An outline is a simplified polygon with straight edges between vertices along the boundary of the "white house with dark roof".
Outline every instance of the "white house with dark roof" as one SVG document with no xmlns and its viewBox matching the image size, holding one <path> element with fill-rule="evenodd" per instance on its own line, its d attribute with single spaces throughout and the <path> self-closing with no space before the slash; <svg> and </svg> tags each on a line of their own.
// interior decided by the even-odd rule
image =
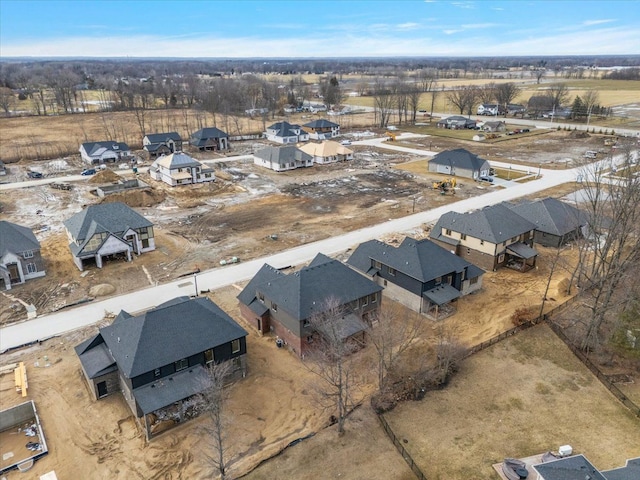
<svg viewBox="0 0 640 480">
<path fill-rule="evenodd" d="M 0 221 L 0 289 L 10 290 L 12 285 L 21 284 L 28 280 L 45 276 L 45 267 L 41 252 L 40 244 L 31 229 L 6 221 Z"/>
<path fill-rule="evenodd" d="M 280 147 L 271 146 L 260 150 L 254 153 L 253 158 L 256 165 L 271 169 L 278 172 L 300 168 L 311 167 L 314 163 L 313 156 L 292 145 Z"/>
<path fill-rule="evenodd" d="M 155 241 L 152 223 L 134 210 L 122 202 L 91 205 L 63 222 L 70 242 L 69 246 L 75 264 L 82 272 L 86 265 L 95 264 L 98 268 L 102 268 L 105 260 L 118 259 L 132 260 L 132 253 L 139 254 L 155 250 Z"/>
<path fill-rule="evenodd" d="M 122 142 L 108 141 L 102 141 L 100 142 L 88 142 L 81 145 L 79 150 L 83 161 L 92 165 L 113 162 L 117 162 L 121 160 L 127 160 L 132 157 L 132 153 L 128 145 Z"/>
<path fill-rule="evenodd" d="M 334 141 L 327 140 L 320 143 L 308 143 L 300 147 L 300 150 L 312 156 L 314 162 L 318 164 L 325 164 L 353 160 L 355 152 Z"/>
<path fill-rule="evenodd" d="M 488 161 L 479 157 L 465 149 L 455 149 L 441 152 L 434 156 L 428 163 L 428 171 L 430 172 L 468 178 L 476 180 L 483 176 L 488 176 L 490 173 L 490 165 Z"/>
<path fill-rule="evenodd" d="M 143 139 L 143 149 L 148 152 L 150 156 L 156 157 L 162 155 L 168 155 L 182 150 L 182 137 L 176 132 L 169 132 L 165 133 L 148 134 Z"/>
<path fill-rule="evenodd" d="M 95 400 L 120 392 L 136 417 L 143 419 L 148 440 L 152 435 L 154 413 L 161 409 L 177 404 L 200 393 L 207 385 L 207 367 L 213 363 L 232 362 L 230 376 L 237 378 L 246 375 L 246 331 L 216 304 L 207 298 L 177 297 L 137 316 L 121 311 L 111 325 L 99 329 L 99 333 L 75 347 L 85 378 L 89 385 L 92 396 Z"/>
<path fill-rule="evenodd" d="M 453 252 L 459 256 L 486 270 L 494 271 L 503 266 L 508 266 L 523 271 L 535 267 L 537 253 L 533 247 L 535 229 L 536 225 L 513 211 L 505 204 L 501 203 L 468 213 L 448 212 L 442 215 L 430 232 L 430 238 L 439 245 Z"/>
<path fill-rule="evenodd" d="M 186 154 L 182 152 L 176 152 L 168 155 L 163 155 L 153 162 L 149 170 L 150 177 L 155 180 L 162 181 L 172 186 L 201 183 L 215 181 L 215 175 L 213 169 L 205 165 Z"/>
<path fill-rule="evenodd" d="M 295 124 L 291 124 L 285 121 L 281 121 L 273 124 L 267 128 L 264 134 L 267 139 L 274 142 L 282 144 L 289 144 L 308 141 L 310 137 L 308 132 L 303 129 L 300 125 Z"/>
<path fill-rule="evenodd" d="M 481 289 L 484 271 L 478 267 L 427 239 L 419 240 L 408 237 L 397 247 L 375 240 L 362 243 L 353 252 L 347 261 L 349 265 L 385 288 L 385 295 L 419 313 L 423 313 L 437 319 L 441 319 L 455 312 L 455 302 L 463 296 Z"/>
<path fill-rule="evenodd" d="M 340 135 L 340 125 L 325 119 L 317 119 L 303 125 L 302 128 L 309 134 L 309 138 L 315 140 L 329 140 Z"/>
<path fill-rule="evenodd" d="M 297 355 L 304 356 L 317 334 L 311 327 L 310 320 L 314 315 L 321 314 L 326 306 L 328 300 L 335 299 L 344 311 L 343 338 L 363 342 L 366 323 L 378 312 L 382 299 L 382 287 L 361 275 L 340 261 L 318 254 L 309 265 L 294 273 L 286 274 L 265 264 L 238 296 L 241 313 L 245 319 L 263 333 L 271 331 L 286 342 Z"/>
</svg>

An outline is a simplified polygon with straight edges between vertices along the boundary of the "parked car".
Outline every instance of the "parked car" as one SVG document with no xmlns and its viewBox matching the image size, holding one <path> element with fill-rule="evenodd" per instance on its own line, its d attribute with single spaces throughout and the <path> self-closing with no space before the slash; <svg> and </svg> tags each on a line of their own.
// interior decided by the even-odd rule
<svg viewBox="0 0 640 480">
<path fill-rule="evenodd" d="M 40 172 L 32 171 L 28 171 L 27 174 L 28 178 L 39 179 L 39 178 L 43 178 L 43 174 Z"/>
<path fill-rule="evenodd" d="M 92 175 L 96 174 L 96 169 L 92 169 L 94 168 L 90 169 L 86 169 L 81 172 L 81 175 L 86 176 Z"/>
<path fill-rule="evenodd" d="M 346 146 L 351 145 L 351 141 L 349 140 L 343 140 L 339 143 L 341 143 L 341 145 L 345 145 Z"/>
<path fill-rule="evenodd" d="M 480 179 L 478 180 L 484 181 L 489 183 L 493 183 L 494 179 L 492 177 L 488 176 L 482 176 L 478 178 Z"/>
</svg>

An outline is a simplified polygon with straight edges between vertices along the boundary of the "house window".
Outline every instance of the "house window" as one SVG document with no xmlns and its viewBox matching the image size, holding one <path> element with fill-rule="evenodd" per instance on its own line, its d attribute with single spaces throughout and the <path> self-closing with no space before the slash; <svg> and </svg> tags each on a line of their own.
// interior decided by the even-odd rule
<svg viewBox="0 0 640 480">
<path fill-rule="evenodd" d="M 262 293 L 258 293 L 258 299 L 262 302 L 264 303 L 264 294 Z"/>
<path fill-rule="evenodd" d="M 515 238 L 514 236 L 511 240 L 512 243 L 518 241 L 519 237 L 517 235 Z"/>
<path fill-rule="evenodd" d="M 437 285 L 441 284 L 442 280 L 442 277 L 437 277 L 435 280 L 436 285 Z"/>
<path fill-rule="evenodd" d="M 362 305 L 363 307 L 368 305 L 368 296 L 364 296 L 366 297 L 363 297 L 362 301 Z"/>
<path fill-rule="evenodd" d="M 156 368 L 155 370 L 154 368 L 154 377 L 158 378 L 159 376 L 160 378 L 161 372 L 160 368 Z"/>
<path fill-rule="evenodd" d="M 506 241 L 503 241 L 502 244 L 502 246 L 506 246 Z"/>
<path fill-rule="evenodd" d="M 188 368 L 188 359 L 184 358 L 186 359 L 182 359 L 175 362 L 175 371 L 177 372 L 185 369 Z"/>
<path fill-rule="evenodd" d="M 388 267 L 388 271 L 389 275 L 394 276 L 396 275 L 396 270 L 394 268 L 390 267 Z"/>
<path fill-rule="evenodd" d="M 461 237 L 460 235 L 461 240 L 465 240 L 467 239 L 467 235 L 462 233 L 461 232 Z"/>
<path fill-rule="evenodd" d="M 498 263 L 503 263 L 505 258 L 505 255 L 504 254 L 500 254 L 498 257 Z"/>
<path fill-rule="evenodd" d="M 37 272 L 37 268 L 35 264 L 36 263 L 28 263 L 27 266 L 27 272 L 30 273 L 35 273 Z"/>
<path fill-rule="evenodd" d="M 471 278 L 469 283 L 471 284 L 469 285 L 473 285 L 478 283 L 478 277 L 473 277 L 475 278 Z"/>
<path fill-rule="evenodd" d="M 236 339 L 231 342 L 232 350 L 232 354 L 234 354 L 240 352 L 241 347 L 240 340 L 241 339 Z"/>
<path fill-rule="evenodd" d="M 271 305 L 272 310 L 275 312 L 277 312 L 277 304 L 273 303 Z"/>
<path fill-rule="evenodd" d="M 377 302 L 377 294 L 373 294 L 370 296 L 371 302 L 372 304 Z"/>
<path fill-rule="evenodd" d="M 480 245 L 484 245 L 484 240 L 480 240 Z"/>
<path fill-rule="evenodd" d="M 451 229 L 446 229 L 445 234 L 449 236 L 453 234 L 452 233 Z"/>
<path fill-rule="evenodd" d="M 382 266 L 381 262 L 373 260 L 373 267 L 377 269 L 381 269 L 382 267 Z"/>
<path fill-rule="evenodd" d="M 25 251 L 23 254 L 23 258 L 27 259 L 28 258 L 32 258 L 34 255 L 33 251 Z"/>
<path fill-rule="evenodd" d="M 212 363 L 214 360 L 214 356 L 213 349 L 209 349 L 204 352 L 205 359 L 205 363 L 208 364 Z"/>
</svg>

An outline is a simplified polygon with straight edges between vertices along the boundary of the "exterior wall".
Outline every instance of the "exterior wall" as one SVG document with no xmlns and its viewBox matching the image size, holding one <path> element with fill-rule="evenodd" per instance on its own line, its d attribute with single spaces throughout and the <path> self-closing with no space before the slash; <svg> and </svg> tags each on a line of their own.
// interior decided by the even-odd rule
<svg viewBox="0 0 640 480">
<path fill-rule="evenodd" d="M 140 418 L 143 414 L 138 408 L 132 393 L 131 381 L 124 376 L 118 369 L 119 374 L 118 376 L 120 389 L 125 400 L 129 407 L 136 417 Z"/>
<path fill-rule="evenodd" d="M 268 161 L 254 155 L 254 164 L 271 169 L 278 172 L 281 171 L 292 170 L 296 168 L 295 163 L 290 167 L 291 163 L 287 163 L 287 167 L 276 162 L 272 162 Z"/>
<path fill-rule="evenodd" d="M 377 279 L 378 284 L 385 288 L 384 293 L 385 295 L 393 300 L 398 302 L 416 312 L 421 312 L 422 299 L 421 296 L 411 292 L 389 281 L 382 278 Z"/>
<path fill-rule="evenodd" d="M 476 283 L 472 284 L 470 279 L 466 279 L 462 282 L 462 286 L 461 291 L 463 295 L 467 295 L 479 290 L 482 288 L 482 280 L 483 276 L 477 277 Z"/>
<path fill-rule="evenodd" d="M 497 257 L 491 254 L 485 253 L 474 249 L 461 246 L 458 246 L 456 254 L 461 257 L 485 270 L 493 271 L 506 262 L 506 255 L 501 255 L 504 257 L 501 262 L 499 262 L 500 256 Z"/>
<path fill-rule="evenodd" d="M 534 239 L 535 243 L 545 246 L 550 247 L 559 247 L 563 244 L 565 239 L 564 237 L 546 233 L 535 230 Z M 569 238 L 575 238 L 572 234 Z"/>
<path fill-rule="evenodd" d="M 91 379 L 88 378 L 83 369 L 83 374 L 85 374 L 85 379 L 88 381 L 92 395 L 94 400 L 100 399 L 97 385 L 102 382 L 106 383 L 107 394 L 104 397 L 120 392 L 120 386 L 117 371 Z"/>
<path fill-rule="evenodd" d="M 240 302 L 239 301 L 240 312 L 243 317 L 250 325 L 258 330 L 262 334 L 268 333 L 270 330 L 270 317 L 268 312 L 261 316 L 258 315 L 254 312 L 247 306 Z"/>
<path fill-rule="evenodd" d="M 45 276 L 44 263 L 41 254 L 39 250 L 32 250 L 32 257 L 24 258 L 27 252 L 16 253 L 12 252 L 7 252 L 0 260 L 0 265 L 5 266 L 15 264 L 17 272 L 17 277 L 13 276 L 10 283 L 5 284 L 10 290 L 11 284 L 22 284 L 27 280 L 40 277 Z M 33 272 L 29 272 L 29 265 L 31 265 L 32 270 L 35 269 Z"/>
</svg>

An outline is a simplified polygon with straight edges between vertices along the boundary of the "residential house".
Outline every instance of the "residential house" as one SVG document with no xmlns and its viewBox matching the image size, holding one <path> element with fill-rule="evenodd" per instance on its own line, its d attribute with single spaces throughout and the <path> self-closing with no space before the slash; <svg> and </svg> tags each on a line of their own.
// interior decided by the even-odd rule
<svg viewBox="0 0 640 480">
<path fill-rule="evenodd" d="M 477 109 L 477 115 L 495 115 L 504 114 L 505 110 L 502 105 L 494 104 L 481 104 Z"/>
<path fill-rule="evenodd" d="M 149 134 L 143 138 L 143 149 L 148 152 L 150 156 L 156 157 L 162 155 L 168 155 L 182 150 L 182 137 L 176 132 L 169 132 L 165 133 Z"/>
<path fill-rule="evenodd" d="M 479 290 L 482 286 L 483 270 L 427 239 L 421 240 L 406 237 L 400 245 L 395 247 L 376 240 L 372 240 L 361 244 L 357 247 L 347 261 L 349 265 L 385 288 L 385 295 L 419 313 L 424 313 L 436 319 L 440 319 L 455 312 L 454 304 L 460 297 Z"/>
<path fill-rule="evenodd" d="M 532 466 L 537 474 L 537 480 L 635 480 L 640 478 L 640 457 L 632 459 L 627 459 L 626 466 L 608 470 L 599 470 L 582 454 L 571 456 Z"/>
<path fill-rule="evenodd" d="M 132 158 L 132 153 L 128 145 L 122 142 L 108 141 L 102 141 L 100 142 L 88 142 L 81 145 L 79 150 L 83 161 L 93 165 L 98 164 L 102 164 L 110 162 L 117 162 L 121 160 L 128 160 Z"/>
<path fill-rule="evenodd" d="M 587 213 L 555 198 L 548 197 L 542 200 L 532 201 L 523 201 L 514 205 L 508 205 L 513 211 L 536 225 L 534 237 L 535 243 L 550 247 L 559 247 L 584 236 L 588 227 L 588 217 Z"/>
<path fill-rule="evenodd" d="M 13 285 L 21 284 L 30 279 L 45 276 L 45 268 L 40 245 L 32 230 L 26 227 L 2 220 L 0 224 L 0 289 L 10 290 Z"/>
<path fill-rule="evenodd" d="M 202 151 L 212 150 L 217 151 L 228 150 L 230 147 L 228 134 L 215 127 L 207 127 L 209 128 L 204 128 L 197 131 L 190 136 L 190 145 L 195 147 Z"/>
<path fill-rule="evenodd" d="M 501 121 L 488 121 L 483 124 L 482 128 L 484 132 L 505 132 L 506 130 L 506 126 L 505 122 Z"/>
<path fill-rule="evenodd" d="M 155 160 L 149 169 L 149 174 L 153 179 L 164 182 L 172 186 L 201 183 L 215 181 L 215 175 L 213 169 L 205 165 L 182 152 L 178 152 L 167 155 L 163 155 Z"/>
<path fill-rule="evenodd" d="M 207 298 L 190 298 L 185 296 L 172 299 L 135 317 L 122 309 L 111 325 L 100 328 L 98 334 L 74 347 L 93 398 L 96 400 L 121 391 L 134 416 L 143 419 L 148 440 L 151 436 L 153 421 L 149 414 L 168 408 L 202 392 L 207 384 L 208 375 L 206 367 L 214 363 L 232 362 L 231 376 L 240 377 L 246 375 L 246 340 L 247 332 L 217 305 Z M 178 409 L 179 421 L 185 419 L 180 416 L 188 406 Z"/>
<path fill-rule="evenodd" d="M 501 203 L 468 213 L 449 212 L 442 215 L 431 231 L 430 238 L 441 246 L 452 251 L 458 255 L 485 270 L 494 271 L 503 266 L 507 266 L 521 271 L 525 271 L 535 266 L 537 253 L 533 247 L 535 224 L 517 214 L 506 205 Z"/>
<path fill-rule="evenodd" d="M 308 141 L 310 137 L 308 131 L 303 130 L 301 126 L 295 124 L 291 124 L 285 121 L 278 122 L 270 126 L 266 129 L 265 135 L 268 140 L 278 143 L 284 144 L 288 144 Z"/>
<path fill-rule="evenodd" d="M 312 156 L 314 162 L 320 164 L 334 163 L 337 162 L 353 160 L 353 151 L 334 141 L 324 141 L 321 143 L 308 143 L 300 147 L 300 150 Z"/>
<path fill-rule="evenodd" d="M 63 222 L 70 242 L 69 246 L 76 266 L 82 271 L 86 265 L 94 264 L 101 269 L 105 260 L 121 258 L 132 261 L 132 253 L 141 254 L 155 249 L 155 241 L 152 223 L 122 202 L 91 205 Z"/>
<path fill-rule="evenodd" d="M 264 167 L 269 168 L 277 172 L 313 166 L 314 160 L 312 156 L 292 145 L 281 147 L 270 146 L 255 152 L 253 156 L 255 164 Z"/>
<path fill-rule="evenodd" d="M 468 118 L 461 116 L 452 116 L 440 120 L 436 123 L 437 128 L 458 129 L 475 129 L 477 122 Z"/>
<path fill-rule="evenodd" d="M 245 319 L 263 333 L 272 332 L 286 343 L 297 355 L 304 356 L 317 334 L 312 328 L 311 321 L 314 315 L 321 314 L 327 305 L 327 301 L 335 300 L 345 310 L 344 321 L 344 340 L 364 342 L 365 322 L 370 321 L 377 312 L 381 303 L 381 286 L 363 276 L 337 260 L 318 254 L 309 265 L 294 273 L 286 274 L 266 264 L 257 273 L 238 296 L 241 313 Z"/>
<path fill-rule="evenodd" d="M 301 127 L 309 134 L 309 138 L 315 140 L 328 140 L 336 137 L 340 135 L 340 125 L 325 119 L 318 119 L 305 124 Z"/>
<path fill-rule="evenodd" d="M 490 173 L 490 165 L 488 161 L 481 158 L 465 149 L 455 149 L 441 152 L 434 156 L 428 163 L 428 171 L 431 172 L 468 178 L 476 180 L 483 176 L 488 176 Z"/>
<path fill-rule="evenodd" d="M 508 104 L 507 107 L 507 113 L 514 116 L 518 115 L 522 115 L 523 116 L 526 112 L 526 107 L 520 104 Z"/>
</svg>

